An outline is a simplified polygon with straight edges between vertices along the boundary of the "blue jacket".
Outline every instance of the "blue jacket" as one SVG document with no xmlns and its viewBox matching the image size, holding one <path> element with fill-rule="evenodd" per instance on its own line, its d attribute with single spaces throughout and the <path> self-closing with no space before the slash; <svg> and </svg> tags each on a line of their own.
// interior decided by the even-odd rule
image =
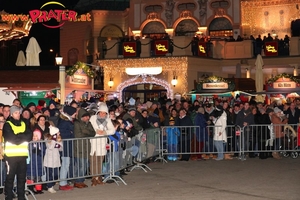
<svg viewBox="0 0 300 200">
<path fill-rule="evenodd" d="M 196 118 L 195 116 L 194 122 L 195 126 L 199 126 L 196 129 L 196 140 L 199 142 L 208 141 L 208 136 L 207 123 L 205 117 L 202 113 L 197 113 Z"/>
<path fill-rule="evenodd" d="M 180 132 L 178 128 L 177 127 L 171 128 L 173 127 L 168 127 L 167 129 L 166 127 L 167 139 L 167 143 L 171 145 L 173 144 L 177 145 L 178 143 L 178 139 L 180 135 Z"/>
<path fill-rule="evenodd" d="M 112 144 L 111 151 L 114 152 L 118 151 L 118 149 L 120 138 L 120 134 L 117 130 L 114 135 L 109 135 L 109 139 L 110 139 Z"/>
<path fill-rule="evenodd" d="M 73 139 L 74 137 L 74 126 L 73 122 L 61 115 L 61 117 L 58 123 L 58 127 L 60 132 L 61 137 L 63 141 L 63 146 L 62 157 L 73 157 L 73 140 L 67 140 L 66 142 L 66 139 Z"/>
</svg>

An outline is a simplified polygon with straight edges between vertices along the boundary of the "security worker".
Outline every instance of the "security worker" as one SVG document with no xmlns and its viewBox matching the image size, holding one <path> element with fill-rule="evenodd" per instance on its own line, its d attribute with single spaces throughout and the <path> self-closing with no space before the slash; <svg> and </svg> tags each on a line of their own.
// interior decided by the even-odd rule
<svg viewBox="0 0 300 200">
<path fill-rule="evenodd" d="M 10 116 L 5 123 L 3 128 L 4 150 L 4 155 L 7 167 L 7 174 L 5 182 L 5 200 L 13 200 L 13 188 L 15 176 L 17 177 L 17 190 L 18 200 L 25 200 L 25 189 L 26 175 L 27 167 L 26 160 L 28 156 L 28 144 L 32 139 L 32 133 L 29 128 L 26 126 L 25 122 L 21 120 L 20 115 L 20 108 L 16 106 L 10 106 Z"/>
</svg>

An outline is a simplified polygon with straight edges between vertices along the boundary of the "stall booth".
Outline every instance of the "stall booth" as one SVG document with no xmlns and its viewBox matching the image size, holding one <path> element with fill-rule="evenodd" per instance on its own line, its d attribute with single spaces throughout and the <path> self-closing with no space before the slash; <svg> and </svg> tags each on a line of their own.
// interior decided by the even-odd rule
<svg viewBox="0 0 300 200">
<path fill-rule="evenodd" d="M 226 101 L 231 102 L 232 105 L 235 101 L 240 101 L 244 102 L 248 101 L 251 96 L 255 96 L 250 93 L 244 91 L 238 90 L 240 89 L 236 86 L 239 85 L 239 81 L 235 79 L 225 79 L 221 77 L 213 76 L 204 79 L 196 83 L 195 86 L 196 89 L 190 92 L 189 94 L 191 97 L 192 101 L 197 100 L 201 102 L 206 102 L 213 103 L 213 101 L 217 99 L 220 101 Z M 247 79 L 249 84 L 250 85 L 254 85 L 252 79 Z"/>
<path fill-rule="evenodd" d="M 265 87 L 267 96 L 266 97 L 266 103 L 269 104 L 275 101 L 281 103 L 288 103 L 292 102 L 295 98 L 299 98 L 300 90 L 300 79 L 285 73 L 276 76 L 268 80 Z"/>
<path fill-rule="evenodd" d="M 5 74 L 5 78 L 1 79 L 0 80 L 1 93 L 4 94 L 0 100 L 1 103 L 5 103 L 11 106 L 13 99 L 18 98 L 21 102 L 23 106 L 26 106 L 28 103 L 33 102 L 37 105 L 39 100 L 43 100 L 47 103 L 51 99 L 57 97 L 57 92 L 60 88 L 59 79 L 59 73 L 57 69 L 45 70 L 41 70 L 37 69 L 33 70 L 29 70 L 24 68 L 16 70 L 9 70 L 1 71 L 1 73 Z"/>
<path fill-rule="evenodd" d="M 95 97 L 99 99 L 105 96 L 105 92 L 102 90 L 94 90 L 94 85 L 95 71 L 91 69 L 91 67 L 86 64 L 81 62 L 77 62 L 75 65 L 69 68 L 65 71 L 65 76 L 63 70 L 65 68 L 61 68 L 60 73 L 60 79 L 62 83 L 61 85 L 60 96 L 61 99 L 64 98 L 64 101 L 60 103 L 63 104 L 68 104 L 72 102 L 74 100 L 77 102 L 81 102 L 89 100 L 91 97 Z"/>
</svg>

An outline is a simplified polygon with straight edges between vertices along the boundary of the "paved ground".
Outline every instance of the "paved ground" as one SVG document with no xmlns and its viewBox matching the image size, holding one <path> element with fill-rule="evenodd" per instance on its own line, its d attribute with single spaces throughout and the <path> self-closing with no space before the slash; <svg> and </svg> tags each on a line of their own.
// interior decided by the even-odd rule
<svg viewBox="0 0 300 200">
<path fill-rule="evenodd" d="M 228 161 L 213 161 L 215 160 L 204 161 L 174 162 L 166 164 L 158 163 L 152 163 L 148 166 L 154 171 L 146 173 L 141 170 L 135 170 L 125 177 L 128 186 L 122 185 L 110 184 L 82 189 L 75 189 L 69 192 L 59 191 L 55 194 L 51 194 L 45 191 L 45 194 L 35 196 L 39 200 L 59 200 L 63 199 L 82 200 L 110 199 L 129 200 L 162 200 L 166 199 L 179 200 L 220 200 L 300 200 L 300 159 L 284 158 L 281 160 L 277 160 L 270 158 L 265 160 L 261 160 L 257 158 L 252 158 L 245 161 L 234 160 Z M 86 181 L 90 186 L 90 179 Z M 1 195 L 0 199 L 4 199 Z"/>
</svg>

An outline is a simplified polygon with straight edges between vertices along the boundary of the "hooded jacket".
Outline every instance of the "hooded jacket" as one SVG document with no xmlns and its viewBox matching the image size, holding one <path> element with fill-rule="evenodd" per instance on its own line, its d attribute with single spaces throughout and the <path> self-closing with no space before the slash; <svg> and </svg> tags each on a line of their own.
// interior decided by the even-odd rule
<svg viewBox="0 0 300 200">
<path fill-rule="evenodd" d="M 82 121 L 82 119 L 81 119 L 84 114 L 88 114 L 88 111 L 82 108 L 78 111 L 78 115 L 77 118 L 74 122 L 74 135 L 77 139 L 74 143 L 74 155 L 75 157 L 84 158 L 88 158 L 88 157 L 90 150 L 90 143 L 87 138 L 90 137 L 94 137 L 96 132 L 95 131 L 90 121 L 86 122 Z"/>
<path fill-rule="evenodd" d="M 217 141 L 222 141 L 227 142 L 226 125 L 227 127 L 227 116 L 225 111 L 224 110 L 220 117 L 218 117 L 214 119 L 214 126 L 215 124 L 214 131 L 214 135 L 213 139 Z M 221 133 L 221 135 L 218 134 Z"/>
<path fill-rule="evenodd" d="M 106 155 L 107 151 L 106 149 L 107 137 L 108 135 L 112 135 L 115 133 L 115 129 L 110 118 L 108 116 L 108 108 L 105 103 L 101 103 L 97 112 L 96 115 L 91 116 L 90 121 L 92 125 L 95 132 L 94 138 L 95 137 L 97 138 L 90 139 L 91 147 L 90 155 L 93 156 L 94 154 L 97 156 L 102 156 Z M 106 119 L 106 126 L 104 127 L 100 127 L 97 122 L 98 118 L 98 114 L 101 110 L 101 112 L 106 112 L 107 114 L 105 121 Z M 103 130 L 105 131 L 105 135 L 101 135 L 97 134 L 98 129 L 99 130 Z"/>
</svg>

